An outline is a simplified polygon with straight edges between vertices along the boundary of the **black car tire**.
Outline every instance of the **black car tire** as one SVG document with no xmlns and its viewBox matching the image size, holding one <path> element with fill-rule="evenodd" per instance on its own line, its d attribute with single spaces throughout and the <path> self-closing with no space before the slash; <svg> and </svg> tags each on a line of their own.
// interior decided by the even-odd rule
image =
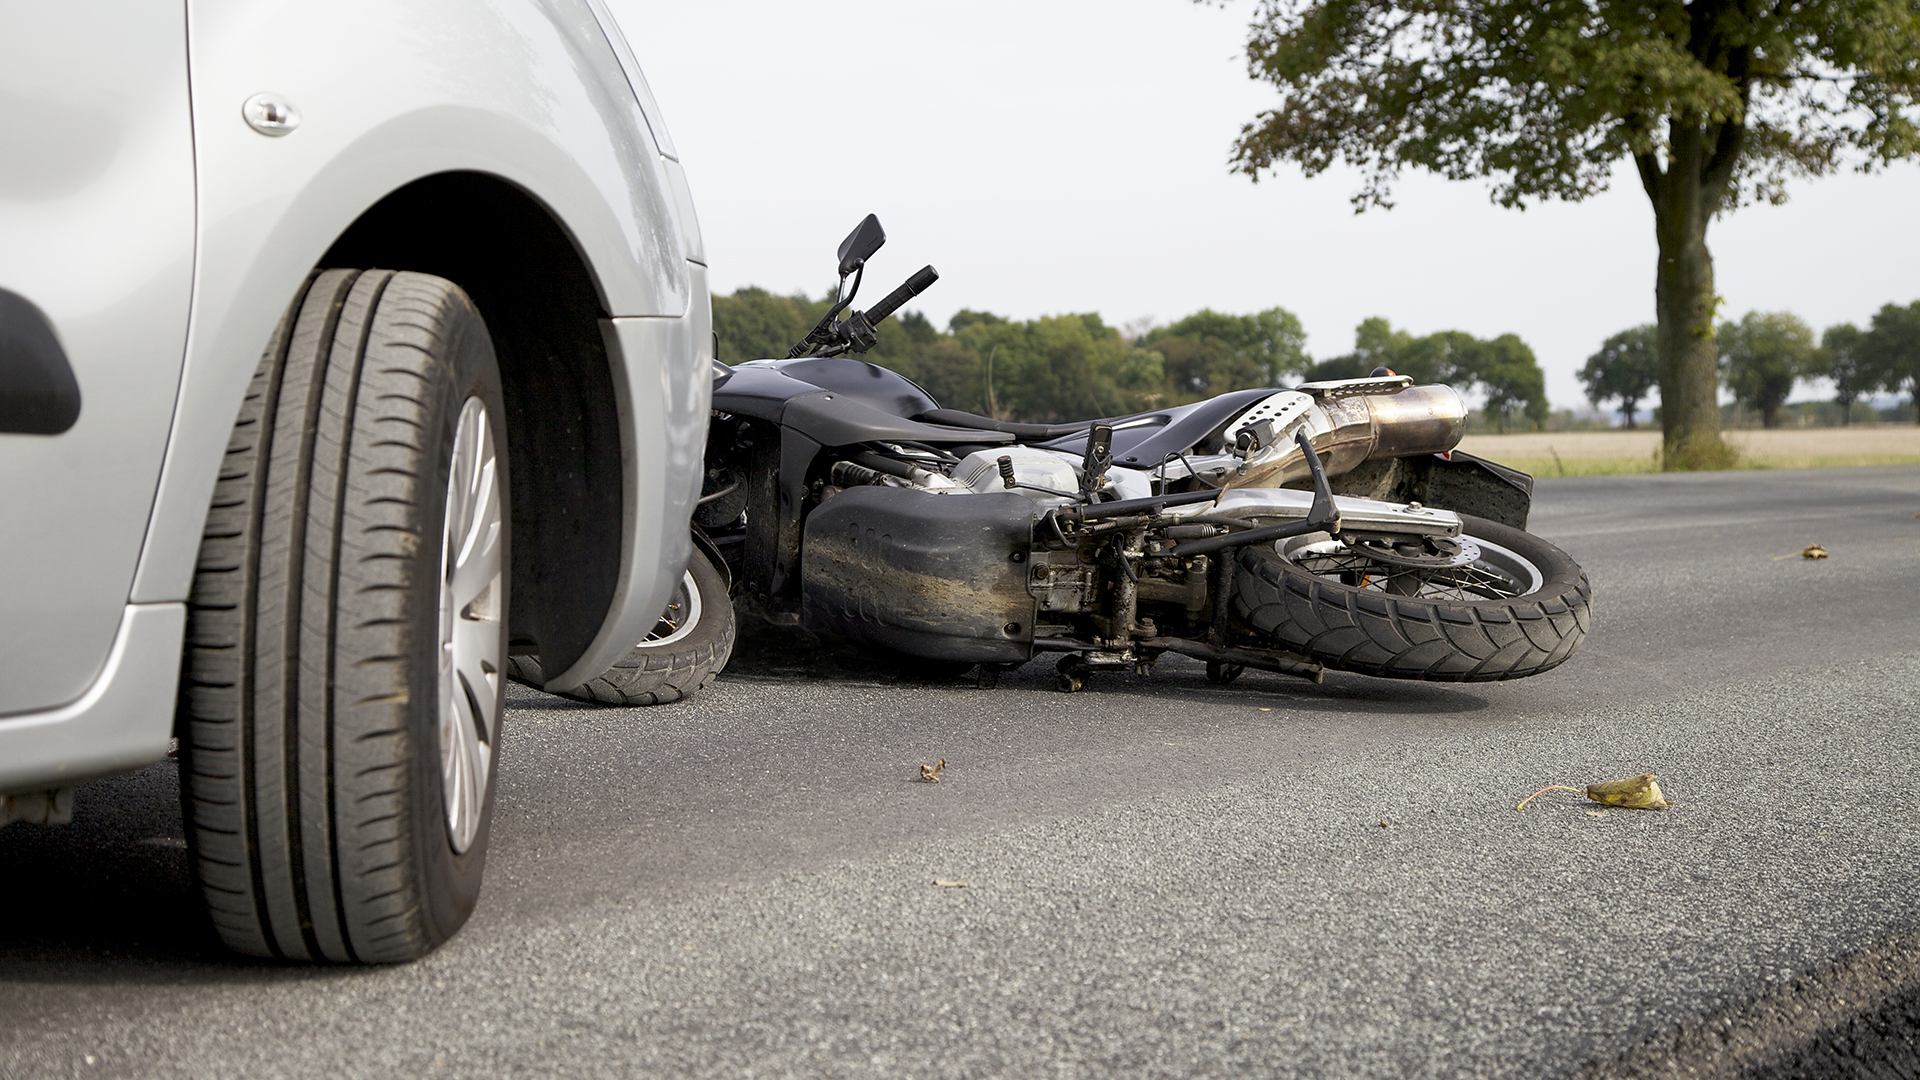
<svg viewBox="0 0 1920 1080">
<path fill-rule="evenodd" d="M 457 657 L 441 595 L 454 589 L 446 526 L 450 474 L 461 468 L 470 492 L 497 486 L 497 531 L 477 517 L 468 536 L 481 538 L 476 573 L 498 575 L 453 617 L 483 652 L 497 633 L 499 660 L 506 654 L 507 576 L 494 567 L 486 537 L 498 544 L 498 567 L 511 567 L 505 415 L 493 344 L 477 309 L 454 283 L 420 273 L 328 269 L 315 275 L 284 317 L 248 388 L 211 504 L 190 597 L 179 719 L 184 809 L 192 861 L 219 938 L 239 953 L 298 961 L 389 962 L 417 959 L 451 937 L 473 912 L 480 889 L 495 789 L 502 679 L 480 677 L 464 698 L 487 763 L 484 779 L 467 785 L 466 845 L 456 845 L 443 776 L 443 654 Z M 493 462 L 492 472 L 455 463 L 456 429 L 470 447 L 462 461 Z"/>
</svg>

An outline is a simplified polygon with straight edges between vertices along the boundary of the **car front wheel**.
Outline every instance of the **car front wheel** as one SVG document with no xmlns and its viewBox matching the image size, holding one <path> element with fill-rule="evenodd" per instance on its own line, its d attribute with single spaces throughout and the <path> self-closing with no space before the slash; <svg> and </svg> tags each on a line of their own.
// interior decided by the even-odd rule
<svg viewBox="0 0 1920 1080">
<path fill-rule="evenodd" d="M 225 944 L 242 953 L 301 961 L 386 962 L 416 959 L 455 934 L 477 904 L 495 795 L 506 656 L 510 509 L 501 385 L 491 340 L 477 309 L 452 281 L 409 272 L 329 270 L 318 273 L 288 312 L 251 381 L 212 501 L 191 594 L 180 725 L 184 808 L 193 860 L 214 925 Z"/>
</svg>

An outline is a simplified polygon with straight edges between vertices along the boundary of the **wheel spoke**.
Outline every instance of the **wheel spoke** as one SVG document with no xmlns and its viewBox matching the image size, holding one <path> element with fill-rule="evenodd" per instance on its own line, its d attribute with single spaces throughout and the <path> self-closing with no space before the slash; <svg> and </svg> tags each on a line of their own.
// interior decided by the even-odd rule
<svg viewBox="0 0 1920 1080">
<path fill-rule="evenodd" d="M 1307 572 L 1364 591 L 1407 595 L 1423 599 L 1464 601 L 1513 598 L 1533 587 L 1530 583 L 1485 559 L 1464 565 L 1423 568 L 1411 568 L 1371 557 L 1363 548 L 1358 550 L 1338 541 L 1326 541 L 1305 547 L 1287 555 L 1296 565 Z M 1409 590 L 1406 583 L 1411 573 L 1415 585 Z"/>
<path fill-rule="evenodd" d="M 502 631 L 504 571 L 500 542 L 502 511 L 497 481 L 497 451 L 484 403 L 476 397 L 465 401 L 456 429 L 446 499 L 440 598 L 439 728 L 446 816 L 450 843 L 455 851 L 464 852 L 477 836 L 484 807 L 498 727 L 504 644 Z"/>
<path fill-rule="evenodd" d="M 455 702 L 469 709 L 475 722 L 472 726 L 479 740 L 491 745 L 497 719 L 495 713 L 501 678 L 498 651 L 499 628 L 497 620 L 475 618 L 463 615 L 454 624 L 453 677 L 465 693 L 455 694 Z"/>
</svg>

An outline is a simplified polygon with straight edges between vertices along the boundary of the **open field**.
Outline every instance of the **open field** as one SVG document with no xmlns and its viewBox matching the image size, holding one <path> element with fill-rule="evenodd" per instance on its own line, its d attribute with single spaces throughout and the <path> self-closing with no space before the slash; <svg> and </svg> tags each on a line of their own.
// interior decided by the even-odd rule
<svg viewBox="0 0 1920 1080">
<path fill-rule="evenodd" d="M 1466 436 L 1458 449 L 1541 476 L 1612 475 L 1658 471 L 1654 456 L 1662 441 L 1658 427 L 1629 431 L 1596 431 Z M 1885 424 L 1785 430 L 1741 430 L 1726 432 L 1727 440 L 1740 452 L 1739 468 L 1762 469 L 1920 464 L 1920 425 Z"/>
</svg>

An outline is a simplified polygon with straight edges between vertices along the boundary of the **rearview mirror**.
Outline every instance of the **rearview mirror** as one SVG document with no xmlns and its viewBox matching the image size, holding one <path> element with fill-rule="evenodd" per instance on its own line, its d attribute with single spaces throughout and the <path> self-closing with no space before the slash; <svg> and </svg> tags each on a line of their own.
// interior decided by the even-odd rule
<svg viewBox="0 0 1920 1080">
<path fill-rule="evenodd" d="M 875 214 L 869 214 L 847 237 L 838 249 L 839 275 L 844 278 L 861 268 L 866 260 L 884 245 L 886 239 L 884 231 Z"/>
</svg>

